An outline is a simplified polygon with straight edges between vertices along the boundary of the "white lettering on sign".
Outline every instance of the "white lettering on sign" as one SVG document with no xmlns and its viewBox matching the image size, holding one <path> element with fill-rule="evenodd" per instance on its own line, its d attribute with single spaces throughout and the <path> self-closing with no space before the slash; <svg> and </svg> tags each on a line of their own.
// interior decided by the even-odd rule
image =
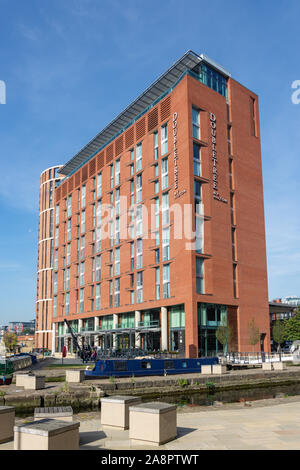
<svg viewBox="0 0 300 470">
<path fill-rule="evenodd" d="M 216 122 L 216 116 L 212 113 L 210 113 L 210 125 L 211 135 L 212 151 L 213 173 L 212 177 L 213 187 L 213 198 L 222 202 L 227 203 L 227 199 L 224 198 L 219 195 L 218 188 L 218 161 L 216 147 L 217 140 L 216 127 L 217 129 Z"/>
<path fill-rule="evenodd" d="M 173 118 L 173 141 L 174 149 L 173 153 L 174 157 L 174 198 L 176 199 L 186 193 L 186 190 L 179 191 L 178 186 L 178 162 L 177 164 L 178 158 L 177 138 L 178 128 L 178 113 L 174 111 Z"/>
</svg>

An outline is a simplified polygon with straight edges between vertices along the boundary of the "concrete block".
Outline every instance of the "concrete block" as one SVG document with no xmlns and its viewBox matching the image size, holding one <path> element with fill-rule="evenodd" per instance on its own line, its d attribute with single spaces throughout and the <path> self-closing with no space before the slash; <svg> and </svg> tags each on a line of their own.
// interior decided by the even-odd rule
<svg viewBox="0 0 300 470">
<path fill-rule="evenodd" d="M 74 422 L 72 423 L 54 419 L 44 419 L 35 422 L 19 425 L 14 427 L 14 450 L 79 450 L 79 430 L 80 422 Z"/>
<path fill-rule="evenodd" d="M 279 362 L 273 362 L 273 366 L 274 370 L 285 370 L 286 368 L 286 363 L 281 361 Z"/>
<path fill-rule="evenodd" d="M 212 365 L 201 365 L 201 374 L 209 375 L 212 374 Z"/>
<path fill-rule="evenodd" d="M 129 406 L 134 404 L 136 405 L 141 403 L 140 397 L 128 396 L 112 396 L 110 397 L 101 398 L 101 424 L 103 425 L 116 427 L 124 430 L 129 428 Z"/>
<path fill-rule="evenodd" d="M 266 371 L 270 371 L 273 370 L 273 363 L 269 362 L 263 362 L 262 365 L 262 370 Z"/>
<path fill-rule="evenodd" d="M 83 382 L 84 378 L 84 370 L 82 369 L 77 369 L 79 370 L 72 369 L 74 370 L 66 370 L 66 381 L 72 383 L 79 383 Z"/>
<path fill-rule="evenodd" d="M 44 389 L 45 387 L 45 376 L 38 376 L 32 375 L 28 375 L 23 377 L 23 385 L 25 390 L 28 389 L 33 390 L 37 390 Z"/>
<path fill-rule="evenodd" d="M 140 443 L 158 446 L 175 439 L 177 435 L 177 421 L 176 406 L 165 403 L 155 402 L 151 402 L 129 407 L 129 437 L 133 443 Z"/>
<path fill-rule="evenodd" d="M 218 375 L 225 374 L 227 372 L 227 368 L 226 365 L 218 364 L 214 364 L 212 367 L 212 373 L 215 374 L 220 374 Z"/>
<path fill-rule="evenodd" d="M 0 406 L 0 443 L 6 442 L 13 439 L 14 433 L 15 408 L 10 406 Z"/>
<path fill-rule="evenodd" d="M 18 373 L 17 373 L 15 377 L 16 377 L 16 386 L 23 387 L 24 387 L 24 382 L 26 379 L 30 374 L 27 372 L 20 372 Z"/>
<path fill-rule="evenodd" d="M 73 421 L 73 410 L 71 406 L 67 406 L 65 407 L 51 407 L 35 408 L 34 413 L 34 421 L 38 421 L 42 419 L 59 419 L 64 421 L 71 422 Z"/>
</svg>

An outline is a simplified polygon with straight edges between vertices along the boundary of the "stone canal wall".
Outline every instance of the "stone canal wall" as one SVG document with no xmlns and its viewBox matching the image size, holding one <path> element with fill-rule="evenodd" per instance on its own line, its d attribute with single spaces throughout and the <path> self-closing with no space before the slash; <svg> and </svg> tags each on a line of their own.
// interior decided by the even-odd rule
<svg viewBox="0 0 300 470">
<path fill-rule="evenodd" d="M 186 393 L 210 393 L 224 390 L 238 390 L 281 385 L 300 384 L 300 367 L 289 367 L 283 371 L 262 371 L 261 369 L 240 371 L 231 371 L 221 375 L 210 375 L 188 374 L 163 377 L 151 377 L 112 379 L 103 379 L 87 380 L 80 384 L 55 383 L 55 377 L 52 370 L 52 375 L 46 378 L 46 389 L 34 391 L 24 391 L 14 385 L 0 387 L 0 405 L 14 406 L 19 414 L 32 414 L 35 407 L 58 406 L 72 406 L 75 412 L 81 410 L 99 409 L 101 396 L 108 396 L 116 394 L 131 395 L 138 395 L 145 399 L 152 398 L 152 399 L 171 395 Z M 59 375 L 58 381 L 62 378 L 60 370 Z"/>
</svg>

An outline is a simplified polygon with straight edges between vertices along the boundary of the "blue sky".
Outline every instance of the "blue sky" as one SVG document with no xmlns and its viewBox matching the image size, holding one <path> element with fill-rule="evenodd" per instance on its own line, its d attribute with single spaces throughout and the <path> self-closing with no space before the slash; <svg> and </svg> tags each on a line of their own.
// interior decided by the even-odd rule
<svg viewBox="0 0 300 470">
<path fill-rule="evenodd" d="M 260 98 L 260 108 L 269 286 L 269 298 L 300 294 L 299 279 L 300 270 L 299 163 L 300 141 L 300 105 L 291 103 L 292 81 L 300 80 L 299 59 L 299 1 L 217 0 L 210 2 L 199 0 L 171 0 L 146 2 L 138 0 L 0 0 L 0 80 L 5 81 L 7 89 L 7 104 L 0 106 L 0 151 L 2 172 L 0 190 L 1 231 L 0 236 L 0 324 L 13 320 L 31 320 L 35 313 L 39 175 L 47 167 L 65 162 L 134 99 L 188 49 L 206 54 L 229 70 L 234 78 L 257 93 Z"/>
</svg>

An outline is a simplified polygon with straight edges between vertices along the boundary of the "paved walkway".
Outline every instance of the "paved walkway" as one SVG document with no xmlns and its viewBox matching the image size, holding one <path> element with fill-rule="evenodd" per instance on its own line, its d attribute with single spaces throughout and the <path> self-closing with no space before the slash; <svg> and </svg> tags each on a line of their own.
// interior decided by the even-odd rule
<svg viewBox="0 0 300 470">
<path fill-rule="evenodd" d="M 176 451 L 181 450 L 300 450 L 300 397 L 289 397 L 275 399 L 258 401 L 244 404 L 216 405 L 212 407 L 197 407 L 191 408 L 187 407 L 178 411 L 177 417 L 178 437 L 173 441 L 158 448 L 157 447 L 138 445 L 132 446 L 128 436 L 128 431 L 120 431 L 100 426 L 100 413 L 81 413 L 75 416 L 75 419 L 80 421 L 80 450 L 114 449 L 125 450 L 131 449 L 164 450 Z M 0 445 L 0 450 L 13 450 L 13 442 Z M 16 422 L 30 421 L 30 417 L 25 419 L 16 419 Z"/>
</svg>

